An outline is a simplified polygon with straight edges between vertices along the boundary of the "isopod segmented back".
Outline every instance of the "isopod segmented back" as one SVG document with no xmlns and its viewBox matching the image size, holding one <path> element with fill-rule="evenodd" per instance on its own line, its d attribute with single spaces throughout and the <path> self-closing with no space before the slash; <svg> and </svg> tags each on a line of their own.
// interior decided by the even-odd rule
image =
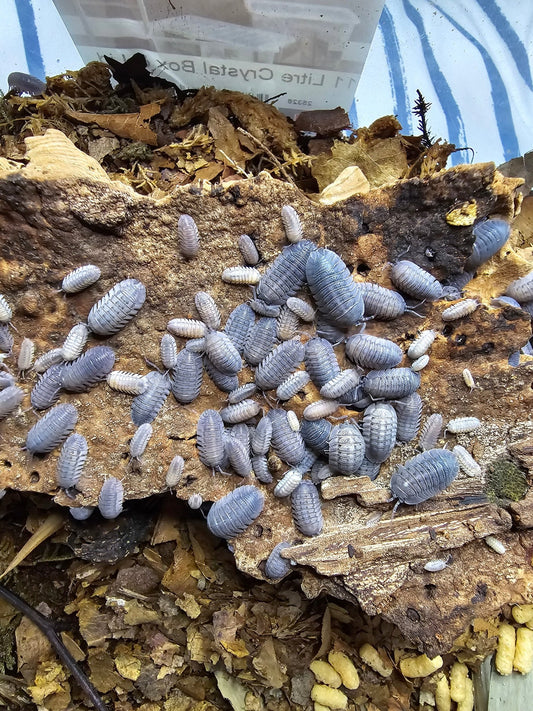
<svg viewBox="0 0 533 711">
<path fill-rule="evenodd" d="M 245 485 L 237 488 L 214 503 L 207 516 L 207 524 L 210 531 L 216 536 L 228 539 L 233 538 L 241 533 L 254 522 L 263 510 L 264 502 L 264 495 L 259 489 L 252 485 Z"/>
<path fill-rule="evenodd" d="M 144 303 L 146 296 L 146 290 L 143 284 L 137 279 L 125 279 L 114 286 L 91 308 L 87 320 L 90 330 L 100 335 L 111 335 L 122 329 L 137 313 Z"/>
</svg>

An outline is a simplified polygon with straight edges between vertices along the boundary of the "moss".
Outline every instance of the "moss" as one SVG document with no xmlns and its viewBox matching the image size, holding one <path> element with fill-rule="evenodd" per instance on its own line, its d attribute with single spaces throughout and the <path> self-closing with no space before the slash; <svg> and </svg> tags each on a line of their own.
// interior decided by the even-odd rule
<svg viewBox="0 0 533 711">
<path fill-rule="evenodd" d="M 115 158 L 131 163 L 139 161 L 149 161 L 153 156 L 153 152 L 148 145 L 142 142 L 134 142 L 126 145 L 114 154 Z"/>
<path fill-rule="evenodd" d="M 485 492 L 490 501 L 496 501 L 499 499 L 505 499 L 513 501 L 521 500 L 526 494 L 528 487 L 526 476 L 518 466 L 508 459 L 499 459 L 491 463 L 487 476 Z"/>
</svg>

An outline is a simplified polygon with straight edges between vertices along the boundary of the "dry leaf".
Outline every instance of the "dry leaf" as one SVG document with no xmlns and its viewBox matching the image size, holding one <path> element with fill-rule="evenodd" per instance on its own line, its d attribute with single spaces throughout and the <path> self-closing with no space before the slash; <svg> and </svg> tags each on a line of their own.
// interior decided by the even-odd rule
<svg viewBox="0 0 533 711">
<path fill-rule="evenodd" d="M 244 152 L 241 148 L 237 132 L 232 124 L 222 113 L 218 107 L 211 107 L 209 111 L 208 128 L 215 141 L 215 158 L 227 165 L 237 166 L 244 170 L 246 161 L 248 154 Z"/>
<path fill-rule="evenodd" d="M 53 535 L 63 527 L 65 519 L 62 513 L 58 512 L 52 512 L 24 545 L 13 559 L 8 566 L 0 576 L 1 579 L 22 562 L 32 552 L 43 542 Z"/>
<path fill-rule="evenodd" d="M 255 654 L 252 662 L 254 667 L 267 681 L 270 687 L 276 689 L 281 689 L 283 685 L 287 680 L 287 676 L 283 671 L 277 658 L 274 642 L 272 637 L 267 637 L 261 647 L 259 652 Z"/>
<path fill-rule="evenodd" d="M 160 112 L 160 105 L 155 102 L 140 107 L 139 113 L 117 114 L 108 114 L 88 113 L 73 111 L 69 111 L 65 114 L 71 118 L 84 123 L 95 123 L 101 127 L 107 129 L 118 136 L 145 143 L 156 147 L 158 143 L 156 133 L 150 128 L 149 123 L 150 119 Z"/>
<path fill-rule="evenodd" d="M 215 670 L 214 674 L 217 681 L 218 687 L 223 697 L 228 700 L 232 707 L 233 711 L 245 711 L 246 707 L 245 702 L 247 691 L 245 687 L 236 679 L 223 670 Z"/>
</svg>

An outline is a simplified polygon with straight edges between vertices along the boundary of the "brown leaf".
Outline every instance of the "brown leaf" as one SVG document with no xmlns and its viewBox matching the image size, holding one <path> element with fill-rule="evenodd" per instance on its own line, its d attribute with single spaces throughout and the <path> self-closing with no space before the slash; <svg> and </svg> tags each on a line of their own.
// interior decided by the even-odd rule
<svg viewBox="0 0 533 711">
<path fill-rule="evenodd" d="M 231 122 L 225 117 L 218 107 L 211 107 L 209 111 L 208 127 L 209 131 L 215 140 L 215 158 L 227 165 L 236 165 L 244 170 L 246 160 L 248 156 L 241 148 L 239 139 L 235 129 Z"/>
<path fill-rule="evenodd" d="M 253 656 L 253 667 L 267 680 L 269 687 L 276 689 L 281 689 L 283 685 L 287 680 L 287 676 L 282 669 L 276 655 L 274 644 L 272 637 L 268 637 L 263 643 L 259 652 Z"/>
<path fill-rule="evenodd" d="M 158 103 L 154 102 L 140 107 L 139 113 L 119 114 L 108 114 L 88 113 L 72 111 L 66 112 L 67 116 L 83 123 L 95 123 L 101 127 L 107 129 L 118 136 L 136 141 L 140 141 L 153 146 L 157 146 L 157 134 L 149 127 L 149 122 L 151 118 L 160 112 L 160 107 Z"/>
</svg>

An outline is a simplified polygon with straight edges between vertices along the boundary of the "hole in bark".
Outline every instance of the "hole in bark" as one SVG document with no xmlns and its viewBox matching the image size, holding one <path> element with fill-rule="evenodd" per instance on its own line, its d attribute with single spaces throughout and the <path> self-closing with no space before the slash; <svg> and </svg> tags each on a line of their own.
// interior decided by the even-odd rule
<svg viewBox="0 0 533 711">
<path fill-rule="evenodd" d="M 445 326 L 444 327 L 442 332 L 445 337 L 451 336 L 454 331 L 454 327 L 452 324 L 448 324 Z"/>
<path fill-rule="evenodd" d="M 492 353 L 493 349 L 495 348 L 494 343 L 490 342 L 485 342 L 481 347 L 481 352 L 486 355 Z"/>
<path fill-rule="evenodd" d="M 12 467 L 12 463 L 10 461 L 6 460 L 4 460 L 3 465 L 8 468 Z"/>
<path fill-rule="evenodd" d="M 34 484 L 39 482 L 40 480 L 40 476 L 39 472 L 36 471 L 32 471 L 30 475 L 30 483 Z"/>
<path fill-rule="evenodd" d="M 369 273 L 370 271 L 370 267 L 367 263 L 362 262 L 357 265 L 357 273 L 365 275 Z"/>
<path fill-rule="evenodd" d="M 467 336 L 464 334 L 458 334 L 454 340 L 455 344 L 455 345 L 460 346 L 465 345 L 467 340 Z"/>
</svg>

